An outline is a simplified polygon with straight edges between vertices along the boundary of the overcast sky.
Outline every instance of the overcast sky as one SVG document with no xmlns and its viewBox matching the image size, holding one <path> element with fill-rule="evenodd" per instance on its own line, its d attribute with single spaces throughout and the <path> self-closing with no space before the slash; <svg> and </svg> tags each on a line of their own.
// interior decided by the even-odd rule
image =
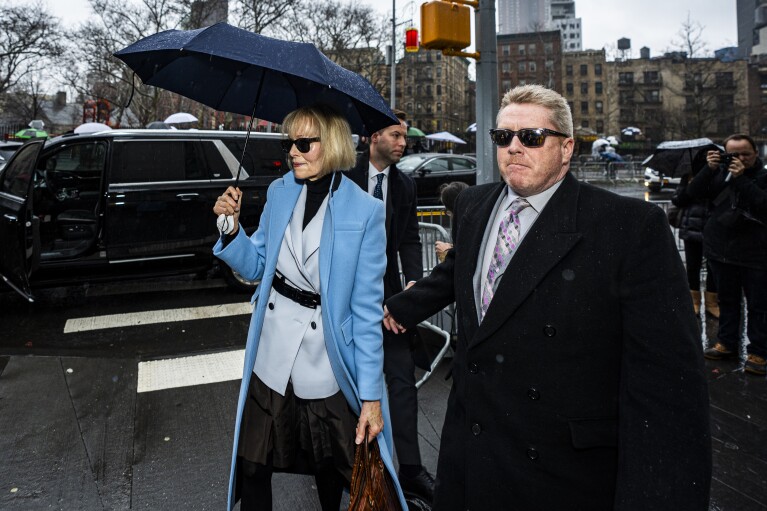
<svg viewBox="0 0 767 511">
<path fill-rule="evenodd" d="M 584 49 L 599 49 L 616 43 L 617 39 L 624 37 L 631 39 L 632 56 L 638 56 L 640 47 L 649 46 L 653 57 L 674 48 L 672 42 L 689 13 L 692 19 L 705 27 L 704 36 L 709 50 L 737 45 L 736 10 L 736 0 L 651 0 L 616 2 L 601 0 L 576 0 L 576 15 L 582 19 Z M 75 25 L 91 15 L 87 0 L 44 0 L 53 12 L 68 25 Z M 421 2 L 397 0 L 397 19 L 417 18 Z M 361 3 L 371 5 L 385 16 L 390 15 L 392 4 L 390 0 L 357 0 Z M 28 3 L 27 0 L 10 0 L 11 3 Z"/>
</svg>

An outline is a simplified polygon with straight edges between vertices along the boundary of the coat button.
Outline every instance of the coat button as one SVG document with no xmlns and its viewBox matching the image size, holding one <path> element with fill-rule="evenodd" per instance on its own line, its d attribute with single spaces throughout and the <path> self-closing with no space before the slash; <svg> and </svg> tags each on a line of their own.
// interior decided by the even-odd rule
<svg viewBox="0 0 767 511">
<path fill-rule="evenodd" d="M 471 374 L 477 374 L 478 372 L 478 365 L 475 363 L 470 363 L 468 367 Z"/>
<path fill-rule="evenodd" d="M 274 309 L 274 305 L 273 303 L 269 303 L 268 306 L 270 310 L 273 310 Z"/>
<path fill-rule="evenodd" d="M 312 321 L 311 324 L 311 328 L 314 330 L 316 330 L 316 326 L 317 328 L 316 322 Z"/>
<path fill-rule="evenodd" d="M 544 335 L 547 337 L 554 337 L 556 334 L 556 329 L 554 326 L 550 325 L 546 325 L 543 330 Z"/>
<path fill-rule="evenodd" d="M 528 448 L 526 452 L 527 455 L 530 460 L 536 460 L 539 458 L 539 454 L 537 450 L 534 448 Z"/>
<path fill-rule="evenodd" d="M 481 432 L 481 428 L 479 424 L 476 423 L 472 425 L 471 430 L 474 435 L 475 436 L 479 436 L 479 435 Z"/>
<path fill-rule="evenodd" d="M 540 397 L 540 393 L 534 388 L 529 388 L 527 392 L 529 399 L 534 400 L 538 400 Z"/>
</svg>

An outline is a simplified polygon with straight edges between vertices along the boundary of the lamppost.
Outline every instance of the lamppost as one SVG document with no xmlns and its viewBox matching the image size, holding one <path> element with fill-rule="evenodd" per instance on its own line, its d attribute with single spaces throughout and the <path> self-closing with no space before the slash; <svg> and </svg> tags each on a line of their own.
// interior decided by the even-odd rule
<svg viewBox="0 0 767 511">
<path fill-rule="evenodd" d="M 390 98 L 390 105 L 393 110 L 396 105 L 396 97 L 395 93 L 396 79 L 396 0 L 392 0 L 392 33 L 391 56 L 391 75 Z"/>
</svg>

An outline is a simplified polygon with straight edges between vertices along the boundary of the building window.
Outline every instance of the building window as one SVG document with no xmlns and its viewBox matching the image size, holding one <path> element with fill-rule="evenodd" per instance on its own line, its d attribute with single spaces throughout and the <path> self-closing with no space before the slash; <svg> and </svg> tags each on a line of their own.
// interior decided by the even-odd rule
<svg viewBox="0 0 767 511">
<path fill-rule="evenodd" d="M 715 80 L 717 87 L 730 87 L 734 85 L 733 76 L 733 72 L 717 72 L 715 76 Z"/>
<path fill-rule="evenodd" d="M 437 102 L 436 104 L 436 108 L 437 112 L 442 112 L 442 102 Z"/>
<path fill-rule="evenodd" d="M 406 92 L 408 96 L 412 96 L 412 86 L 407 86 L 406 88 Z"/>
<path fill-rule="evenodd" d="M 407 104 L 407 108 L 408 112 L 412 112 L 413 108 L 413 104 L 412 102 L 408 102 Z"/>
<path fill-rule="evenodd" d="M 633 84 L 633 72 L 619 72 L 619 84 L 624 85 L 629 85 Z"/>
<path fill-rule="evenodd" d="M 659 76 L 658 71 L 646 71 L 643 73 L 644 83 L 659 83 Z"/>
<path fill-rule="evenodd" d="M 442 69 L 439 65 L 437 68 L 436 66 L 436 76 L 437 78 L 441 78 L 442 74 Z"/>
<path fill-rule="evenodd" d="M 582 76 L 586 76 L 588 73 L 588 68 L 587 64 L 581 64 L 580 67 L 580 75 Z"/>
<path fill-rule="evenodd" d="M 571 114 L 574 110 L 574 103 L 572 102 L 568 102 L 568 106 L 571 112 Z"/>
<path fill-rule="evenodd" d="M 566 73 L 565 71 L 566 76 L 573 76 L 573 67 L 571 64 L 567 64 L 566 67 Z"/>
<path fill-rule="evenodd" d="M 506 44 L 504 45 L 502 45 L 502 55 L 505 56 L 509 56 L 510 54 L 510 45 Z"/>
<path fill-rule="evenodd" d="M 599 95 L 601 95 L 603 92 L 603 86 L 602 82 L 595 82 L 595 93 Z"/>
<path fill-rule="evenodd" d="M 431 85 L 426 85 L 425 91 L 427 96 L 431 96 L 432 94 L 432 89 Z"/>
<path fill-rule="evenodd" d="M 634 102 L 634 91 L 619 91 L 619 104 L 629 104 Z"/>
<path fill-rule="evenodd" d="M 442 56 L 441 52 L 437 52 L 436 55 L 436 60 L 440 61 Z"/>
<path fill-rule="evenodd" d="M 603 113 L 603 102 L 601 101 L 596 101 L 595 104 L 595 108 L 596 112 L 600 114 Z"/>
<path fill-rule="evenodd" d="M 420 112 L 422 109 L 422 104 L 421 102 L 417 102 L 416 106 L 416 110 Z"/>
<path fill-rule="evenodd" d="M 521 73 L 525 73 L 526 71 L 526 62 L 524 61 L 520 61 L 518 64 L 518 71 Z"/>
<path fill-rule="evenodd" d="M 554 61 L 550 59 L 545 61 L 545 69 L 548 71 L 552 71 L 554 67 Z"/>
<path fill-rule="evenodd" d="M 572 82 L 568 82 L 567 84 L 566 82 L 566 90 L 567 94 L 572 95 L 574 91 L 574 86 Z"/>
<path fill-rule="evenodd" d="M 581 113 L 584 114 L 588 113 L 588 102 L 586 101 L 582 101 L 581 104 Z"/>
<path fill-rule="evenodd" d="M 501 84 L 501 94 L 502 94 L 511 89 L 511 81 L 509 80 L 503 80 Z"/>
<path fill-rule="evenodd" d="M 442 94 L 442 87 L 439 83 L 437 86 L 436 84 L 436 94 L 439 96 L 443 95 Z"/>
<path fill-rule="evenodd" d="M 432 103 L 428 102 L 430 103 L 426 103 L 426 112 L 428 113 L 432 113 Z"/>
<path fill-rule="evenodd" d="M 537 69 L 536 62 L 532 61 L 530 61 L 528 65 L 529 67 L 529 71 L 531 72 L 535 72 Z"/>
<path fill-rule="evenodd" d="M 544 43 L 544 51 L 546 55 L 550 54 L 554 52 L 554 47 L 553 43 L 549 42 L 545 42 L 547 43 Z"/>
<path fill-rule="evenodd" d="M 506 61 L 505 61 L 503 62 L 502 63 L 502 72 L 505 73 L 509 73 L 511 70 L 511 66 L 510 62 Z"/>
<path fill-rule="evenodd" d="M 588 120 L 582 120 L 581 123 L 581 127 L 585 128 L 589 128 L 590 126 L 590 124 Z"/>
<path fill-rule="evenodd" d="M 520 44 L 518 47 L 518 55 L 525 55 L 525 48 L 524 44 Z"/>
<path fill-rule="evenodd" d="M 527 50 L 529 55 L 534 55 L 536 52 L 536 44 L 532 43 L 530 44 L 528 44 L 528 48 Z"/>
<path fill-rule="evenodd" d="M 412 68 L 408 68 L 407 71 L 407 76 L 408 78 L 412 78 L 413 70 Z"/>
<path fill-rule="evenodd" d="M 594 71 L 595 75 L 600 76 L 602 75 L 602 64 L 598 63 L 594 65 Z"/>
<path fill-rule="evenodd" d="M 422 87 L 421 85 L 417 85 L 416 88 L 416 96 L 420 97 L 422 94 Z"/>
<path fill-rule="evenodd" d="M 432 67 L 427 67 L 425 70 L 426 77 L 427 79 L 431 79 L 432 77 Z"/>
<path fill-rule="evenodd" d="M 717 102 L 720 112 L 723 110 L 730 110 L 734 108 L 734 97 L 731 95 L 723 95 L 717 97 Z"/>
<path fill-rule="evenodd" d="M 604 131 L 604 121 L 602 120 L 597 120 L 596 123 L 596 131 L 599 133 L 603 133 Z"/>
<path fill-rule="evenodd" d="M 589 90 L 588 82 L 581 82 L 581 84 L 580 88 L 581 94 L 588 94 L 588 88 Z"/>
<path fill-rule="evenodd" d="M 656 103 L 660 102 L 660 99 L 659 90 L 655 89 L 654 90 L 650 90 L 646 92 L 645 97 L 645 101 L 651 103 Z"/>
</svg>

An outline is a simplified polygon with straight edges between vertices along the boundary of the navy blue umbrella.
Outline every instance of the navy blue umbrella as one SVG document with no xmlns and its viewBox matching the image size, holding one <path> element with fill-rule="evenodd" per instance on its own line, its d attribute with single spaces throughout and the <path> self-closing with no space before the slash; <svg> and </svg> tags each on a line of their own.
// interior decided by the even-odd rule
<svg viewBox="0 0 767 511">
<path fill-rule="evenodd" d="M 334 63 L 311 44 L 283 41 L 263 36 L 221 23 L 209 27 L 189 31 L 169 30 L 144 38 L 114 54 L 122 60 L 148 85 L 159 87 L 182 95 L 218 110 L 248 115 L 280 124 L 287 114 L 299 107 L 322 103 L 333 105 L 349 122 L 354 133 L 369 135 L 382 128 L 399 122 L 382 97 L 365 78 Z"/>
</svg>

